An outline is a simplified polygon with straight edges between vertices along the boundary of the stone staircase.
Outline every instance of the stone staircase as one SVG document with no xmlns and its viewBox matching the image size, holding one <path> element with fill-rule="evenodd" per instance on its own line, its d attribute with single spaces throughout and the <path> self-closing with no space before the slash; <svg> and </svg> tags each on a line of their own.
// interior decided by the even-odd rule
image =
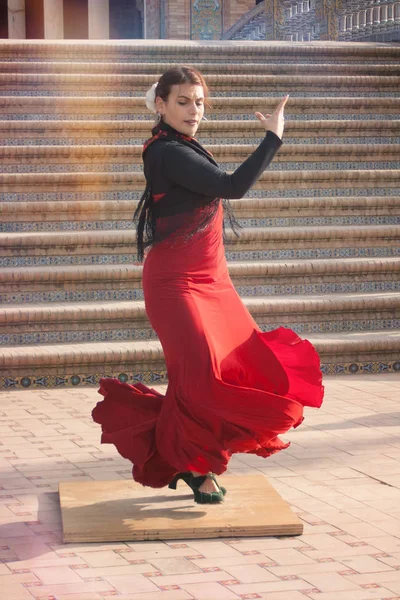
<svg viewBox="0 0 400 600">
<path fill-rule="evenodd" d="M 113 375 L 124 381 L 163 382 L 166 377 L 162 351 L 146 317 L 141 286 L 141 266 L 137 263 L 132 215 L 145 185 L 141 167 L 141 145 L 150 135 L 151 117 L 144 105 L 144 92 L 170 64 L 192 64 L 204 71 L 212 91 L 212 106 L 197 135 L 226 170 L 234 169 L 263 137 L 253 111 L 270 112 L 285 92 L 291 95 L 286 112 L 285 142 L 275 160 L 246 197 L 232 202 L 243 229 L 239 240 L 228 231 L 226 251 L 233 283 L 264 332 L 282 325 L 290 327 L 316 344 L 325 374 L 400 371 L 400 169 L 400 47 L 368 44 L 232 42 L 199 43 L 166 41 L 120 43 L 0 41 L 0 200 L 1 222 L 0 289 L 0 389 L 86 385 L 97 385 L 100 376 Z"/>
<path fill-rule="evenodd" d="M 266 39 L 267 31 L 267 21 L 265 12 L 265 8 L 263 11 L 256 14 L 251 18 L 229 39 L 236 40 L 256 40 L 260 41 Z"/>
</svg>

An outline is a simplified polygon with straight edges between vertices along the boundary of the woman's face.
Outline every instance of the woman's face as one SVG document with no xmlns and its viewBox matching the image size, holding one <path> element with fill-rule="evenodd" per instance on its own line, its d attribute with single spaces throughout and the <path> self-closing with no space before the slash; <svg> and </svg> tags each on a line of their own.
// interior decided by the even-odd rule
<svg viewBox="0 0 400 600">
<path fill-rule="evenodd" d="M 204 113 L 204 91 L 202 86 L 188 83 L 173 85 L 169 95 L 165 103 L 160 97 L 156 97 L 156 103 L 157 111 L 162 115 L 164 122 L 183 134 L 193 137 L 196 133 L 201 119 Z"/>
</svg>

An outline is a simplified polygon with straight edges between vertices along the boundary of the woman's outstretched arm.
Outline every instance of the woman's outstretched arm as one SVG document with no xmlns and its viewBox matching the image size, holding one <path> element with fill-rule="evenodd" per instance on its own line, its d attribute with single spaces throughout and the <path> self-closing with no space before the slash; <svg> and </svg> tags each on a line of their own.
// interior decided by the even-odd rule
<svg viewBox="0 0 400 600">
<path fill-rule="evenodd" d="M 189 147 L 177 142 L 168 142 L 154 146 L 153 160 L 155 169 L 160 167 L 171 183 L 209 197 L 218 197 L 231 199 L 240 198 L 249 190 L 272 161 L 282 142 L 278 134 L 283 135 L 283 111 L 287 96 L 280 103 L 272 115 L 264 116 L 260 113 L 255 113 L 263 128 L 267 130 L 265 138 L 251 155 L 230 175 L 212 164 Z"/>
</svg>

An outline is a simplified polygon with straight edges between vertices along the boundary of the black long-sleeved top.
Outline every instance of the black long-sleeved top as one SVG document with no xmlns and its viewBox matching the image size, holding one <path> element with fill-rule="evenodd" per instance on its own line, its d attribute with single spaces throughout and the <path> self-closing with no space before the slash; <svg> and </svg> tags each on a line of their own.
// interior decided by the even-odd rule
<svg viewBox="0 0 400 600">
<path fill-rule="evenodd" d="M 153 144 L 147 149 L 144 165 L 144 171 L 147 179 L 151 185 L 152 193 L 156 195 L 169 192 L 173 188 L 183 188 L 187 191 L 210 198 L 218 198 L 235 199 L 242 198 L 245 194 L 254 184 L 273 159 L 282 144 L 281 139 L 271 131 L 267 131 L 264 139 L 253 153 L 231 174 L 226 173 L 190 147 L 175 141 L 168 141 Z M 186 201 L 190 200 L 190 194 Z"/>
</svg>

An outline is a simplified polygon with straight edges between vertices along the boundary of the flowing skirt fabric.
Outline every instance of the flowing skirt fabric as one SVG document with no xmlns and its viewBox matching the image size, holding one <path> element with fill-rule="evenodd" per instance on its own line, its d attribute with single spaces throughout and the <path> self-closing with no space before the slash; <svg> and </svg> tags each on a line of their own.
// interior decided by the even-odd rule
<svg viewBox="0 0 400 600">
<path fill-rule="evenodd" d="M 143 285 L 148 317 L 162 344 L 168 375 L 168 387 L 164 396 L 142 384 L 129 385 L 114 379 L 102 379 L 99 392 L 105 397 L 93 410 L 93 419 L 102 426 L 102 443 L 114 443 L 121 455 L 133 461 L 133 478 L 144 485 L 155 487 L 165 487 L 177 472 L 190 471 L 224 473 L 232 453 L 251 453 L 266 457 L 289 446 L 278 437 L 303 421 L 303 406 L 320 407 L 323 397 L 323 389 L 319 358 L 313 346 L 290 329 L 282 327 L 267 333 L 261 332 L 234 288 L 227 269 L 222 237 L 222 207 L 205 231 L 198 232 L 190 238 L 177 235 L 153 246 L 144 262 Z"/>
</svg>

